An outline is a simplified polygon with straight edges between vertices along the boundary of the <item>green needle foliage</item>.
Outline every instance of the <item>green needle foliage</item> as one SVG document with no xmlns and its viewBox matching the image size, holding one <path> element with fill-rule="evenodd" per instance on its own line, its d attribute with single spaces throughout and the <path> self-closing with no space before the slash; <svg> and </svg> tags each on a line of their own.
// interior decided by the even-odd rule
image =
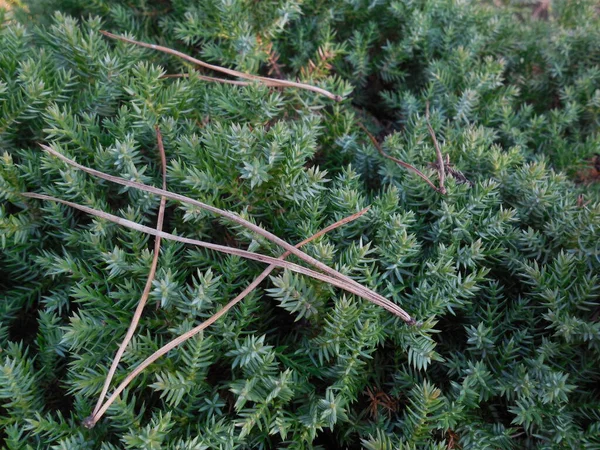
<svg viewBox="0 0 600 450">
<path fill-rule="evenodd" d="M 593 1 L 507 4 L 445 0 L 203 1 L 44 0 L 0 15 L 0 441 L 5 449 L 337 449 L 543 449 L 600 448 L 600 199 L 591 160 L 600 147 L 600 20 Z M 143 290 L 153 255 L 151 237 L 59 204 L 22 197 L 21 192 L 40 192 L 155 227 L 160 199 L 155 195 L 96 179 L 44 153 L 38 144 L 47 144 L 83 165 L 157 187 L 162 181 L 154 127 L 161 129 L 168 161 L 168 189 L 237 214 L 293 244 L 370 205 L 368 214 L 304 246 L 305 252 L 398 304 L 419 322 L 411 326 L 376 305 L 305 276 L 279 269 L 231 312 L 154 363 L 135 379 L 92 430 L 82 427 L 82 420 L 91 414 L 116 351 Z M 135 335 L 124 354 L 109 393 L 136 366 L 164 344 L 212 316 L 265 269 L 261 264 L 163 239 L 150 298 Z M 278 257 L 284 251 L 248 229 L 193 206 L 167 201 L 164 231 Z M 172 56 L 103 37 L 101 29 L 177 49 L 202 60 L 248 73 L 310 83 L 346 98 L 340 103 L 302 89 L 216 83 L 200 79 L 191 65 Z M 359 122 L 378 138 L 384 152 L 416 167 L 437 183 L 439 169 L 424 110 L 429 101 L 430 121 L 446 161 L 446 196 L 378 152 Z"/>
</svg>

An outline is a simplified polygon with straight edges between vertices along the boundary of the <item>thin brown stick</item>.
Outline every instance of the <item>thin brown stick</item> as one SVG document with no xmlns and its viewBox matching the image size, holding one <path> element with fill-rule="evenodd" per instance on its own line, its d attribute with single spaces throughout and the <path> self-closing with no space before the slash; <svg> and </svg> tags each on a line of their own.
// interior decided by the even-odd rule
<svg viewBox="0 0 600 450">
<path fill-rule="evenodd" d="M 166 239 L 198 246 L 227 254 L 235 255 L 244 258 L 289 269 L 293 271 L 330 284 L 334 286 L 359 296 L 393 313 L 409 324 L 415 324 L 414 320 L 401 308 L 378 294 L 357 283 L 353 284 L 339 278 L 335 278 L 292 263 L 268 256 L 239 249 L 178 236 L 156 230 L 152 228 L 105 212 L 64 200 L 41 194 L 27 192 L 20 194 L 26 197 L 57 202 L 67 205 L 93 215 L 132 229 Z M 297 248 L 290 246 L 297 252 Z"/>
<path fill-rule="evenodd" d="M 346 290 L 351 287 L 364 293 L 362 297 L 381 305 L 387 309 L 392 307 L 396 308 L 396 305 L 370 289 L 366 288 L 349 277 L 342 274 L 303 252 L 266 230 L 230 212 L 203 203 L 188 197 L 141 183 L 110 175 L 87 167 L 77 163 L 48 146 L 42 144 L 41 147 L 47 152 L 72 166 L 97 177 L 119 184 L 169 198 L 175 200 L 194 205 L 206 210 L 225 217 L 245 227 L 282 247 L 301 259 L 336 279 L 343 282 Z M 154 234 L 156 230 L 113 216 L 117 223 L 128 222 L 130 227 L 137 226 L 143 228 L 148 234 Z M 402 309 L 399 316 L 409 323 L 413 323 L 412 318 Z M 164 233 L 161 235 L 177 240 L 185 239 Z M 189 244 L 194 240 L 187 240 Z M 222 247 L 230 251 L 229 247 Z M 250 255 L 258 255 L 246 252 Z M 203 242 L 205 246 L 210 245 Z"/>
<path fill-rule="evenodd" d="M 155 240 L 153 260 L 152 261 L 146 283 L 141 297 L 133 316 L 127 332 L 116 353 L 106 378 L 100 395 L 92 414 L 96 414 L 101 407 L 122 356 L 127 346 L 131 340 L 136 329 L 147 301 L 156 272 L 161 243 L 161 237 L 157 236 Z M 162 186 L 166 191 L 166 157 L 161 134 L 157 125 L 156 127 L 157 143 L 161 161 L 162 175 Z M 156 227 L 156 231 L 162 231 L 166 201 L 166 197 L 161 196 Z"/>
<path fill-rule="evenodd" d="M 386 158 L 409 170 L 413 172 L 420 177 L 431 187 L 437 192 L 441 192 L 431 181 L 428 177 L 415 167 L 388 154 L 383 150 L 381 146 L 377 140 L 368 130 L 361 122 L 357 122 L 358 126 L 366 133 L 373 144 L 380 154 Z"/>
<path fill-rule="evenodd" d="M 229 75 L 245 79 L 258 81 L 270 86 L 283 87 L 290 87 L 302 89 L 318 93 L 338 102 L 344 99 L 340 96 L 332 93 L 324 89 L 307 84 L 258 76 L 245 73 L 204 62 L 176 50 L 163 46 L 137 41 L 123 36 L 119 36 L 106 31 L 100 30 L 102 34 L 110 38 L 159 51 L 179 57 L 202 67 Z"/>
<path fill-rule="evenodd" d="M 439 192 L 443 194 L 447 193 L 445 186 L 445 168 L 444 159 L 441 151 L 434 131 L 430 123 L 429 118 L 429 100 L 426 103 L 426 110 L 425 114 L 427 126 L 435 147 L 436 152 L 437 156 L 437 169 L 439 176 Z"/>
<path fill-rule="evenodd" d="M 247 296 L 251 292 L 274 270 L 275 266 L 270 265 L 251 283 L 239 294 L 220 310 L 208 319 L 199 325 L 169 342 L 151 355 L 130 373 L 116 389 L 103 406 L 100 411 L 95 412 L 89 417 L 84 420 L 84 426 L 92 428 L 121 393 L 141 372 L 158 359 L 188 339 L 205 329 L 216 321 Z M 368 211 L 368 207 L 323 229 L 314 235 L 297 244 L 295 247 L 299 248 L 330 231 L 354 220 L 362 216 Z M 287 251 L 277 259 L 283 260 L 292 253 Z"/>
</svg>

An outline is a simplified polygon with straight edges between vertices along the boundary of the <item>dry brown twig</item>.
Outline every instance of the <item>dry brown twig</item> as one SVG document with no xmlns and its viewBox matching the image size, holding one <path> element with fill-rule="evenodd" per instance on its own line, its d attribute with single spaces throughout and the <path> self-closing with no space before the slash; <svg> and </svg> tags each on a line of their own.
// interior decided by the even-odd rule
<svg viewBox="0 0 600 450">
<path fill-rule="evenodd" d="M 398 401 L 380 389 L 367 387 L 366 391 L 365 391 L 370 401 L 370 404 L 368 408 L 370 414 L 373 419 L 377 420 L 379 413 L 379 406 L 383 407 L 387 412 L 388 416 L 393 412 L 397 411 L 398 407 Z"/>
<path fill-rule="evenodd" d="M 537 19 L 542 19 L 547 20 L 549 16 L 549 13 L 551 5 L 551 0 L 541 0 L 538 4 L 534 6 L 532 13 L 532 18 Z"/>
<path fill-rule="evenodd" d="M 268 74 L 269 76 L 274 75 L 279 79 L 284 79 L 283 73 L 281 69 L 286 65 L 279 63 L 279 59 L 280 55 L 277 52 L 273 50 L 273 44 L 271 41 L 267 46 L 266 51 L 268 55 L 268 62 L 267 62 L 269 69 Z"/>
<path fill-rule="evenodd" d="M 435 147 L 437 158 L 437 169 L 439 176 L 439 186 L 438 191 L 444 195 L 448 192 L 445 187 L 445 169 L 444 158 L 441 151 L 434 131 L 430 123 L 429 118 L 429 100 L 426 103 L 426 110 L 425 114 L 427 126 Z"/>
<path fill-rule="evenodd" d="M 451 176 L 456 180 L 457 184 L 467 184 L 472 188 L 475 184 L 467 178 L 462 172 L 454 168 L 450 161 L 449 156 L 450 155 L 446 154 L 444 160 L 444 168 L 447 174 Z M 429 163 L 429 166 L 437 170 L 438 166 L 438 162 L 434 163 Z"/>
<path fill-rule="evenodd" d="M 136 329 L 147 301 L 156 272 L 161 243 L 161 237 L 157 236 L 155 240 L 154 253 L 146 283 L 141 297 L 133 316 L 126 334 L 116 353 L 104 383 L 102 390 L 93 412 L 94 416 L 100 409 L 122 356 L 127 346 L 131 340 Z M 162 188 L 166 190 L 166 157 L 161 134 L 157 125 L 156 127 L 157 143 L 161 161 L 162 181 Z M 156 231 L 162 231 L 166 201 L 166 197 L 161 196 L 156 227 Z"/>
<path fill-rule="evenodd" d="M 432 188 L 443 195 L 447 194 L 447 190 L 445 186 L 446 173 L 453 177 L 460 184 L 468 184 L 472 187 L 474 185 L 463 173 L 456 169 L 450 164 L 449 155 L 444 156 L 442 153 L 434 131 L 429 120 L 429 102 L 427 102 L 425 115 L 428 131 L 433 141 L 436 152 L 436 162 L 427 164 L 438 172 L 439 182 L 439 187 L 436 187 L 432 181 L 424 174 L 415 167 L 388 154 L 383 150 L 380 144 L 377 140 L 362 123 L 357 122 L 358 126 L 364 130 L 375 147 L 382 156 L 413 172 L 423 179 Z"/>
<path fill-rule="evenodd" d="M 361 122 L 357 122 L 358 126 L 367 134 L 372 143 L 381 155 L 388 159 L 405 168 L 413 172 L 420 177 L 430 186 L 436 191 L 445 194 L 439 189 L 438 189 L 428 177 L 415 167 L 410 164 L 400 160 L 386 153 L 382 148 L 380 144 L 377 140 L 368 130 Z"/>
<path fill-rule="evenodd" d="M 231 76 L 259 82 L 268 86 L 275 87 L 285 87 L 302 89 L 314 92 L 325 96 L 337 102 L 342 101 L 342 97 L 334 94 L 324 89 L 308 84 L 253 75 L 211 64 L 205 62 L 173 49 L 155 44 L 151 44 L 134 40 L 123 36 L 119 36 L 106 31 L 101 30 L 100 33 L 110 38 L 159 51 L 176 56 L 197 65 L 214 71 L 223 73 Z M 222 82 L 219 78 L 211 80 Z"/>
<path fill-rule="evenodd" d="M 459 443 L 460 437 L 458 434 L 451 429 L 447 429 L 445 436 L 447 441 L 447 447 L 448 449 L 461 448 L 458 443 Z M 514 438 L 514 434 L 512 437 Z"/>
<path fill-rule="evenodd" d="M 146 368 L 168 352 L 205 329 L 224 315 L 258 286 L 274 269 L 276 265 L 270 265 L 251 283 L 239 294 L 220 310 L 208 319 L 199 325 L 169 342 L 151 355 L 132 371 L 115 390 L 100 409 L 96 411 L 89 417 L 85 419 L 84 426 L 89 428 L 93 427 L 106 411 L 109 407 L 129 384 Z M 369 209 L 368 207 L 325 228 L 314 235 L 297 244 L 295 247 L 299 248 L 320 237 L 330 231 L 354 220 L 365 214 Z M 283 260 L 292 253 L 287 251 L 278 258 L 278 260 Z"/>
</svg>

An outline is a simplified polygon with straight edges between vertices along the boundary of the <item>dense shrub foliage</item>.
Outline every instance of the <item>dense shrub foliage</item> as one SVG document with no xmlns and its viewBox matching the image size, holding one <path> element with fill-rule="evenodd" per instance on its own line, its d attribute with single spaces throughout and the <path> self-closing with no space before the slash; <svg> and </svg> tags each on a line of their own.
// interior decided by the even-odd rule
<svg viewBox="0 0 600 450">
<path fill-rule="evenodd" d="M 600 148 L 600 22 L 596 3 L 558 1 L 541 10 L 539 5 L 502 6 L 449 0 L 189 1 L 46 0 L 0 16 L 0 430 L 4 448 L 109 449 L 301 448 L 434 449 L 600 448 L 600 203 L 589 162 Z M 419 321 L 412 327 L 377 306 L 312 279 L 280 269 L 229 314 L 143 371 L 92 430 L 80 426 L 95 404 L 112 359 L 143 290 L 152 257 L 153 241 L 146 235 L 58 204 L 21 197 L 22 191 L 45 193 L 155 227 L 159 197 L 89 176 L 40 151 L 41 142 L 89 167 L 155 186 L 162 185 L 155 127 L 163 132 L 170 190 L 237 213 L 294 244 L 370 204 L 368 214 L 304 247 L 305 252 L 396 302 Z M 215 313 L 264 269 L 260 264 L 164 240 L 149 304 L 119 368 L 115 383 L 162 345 Z M 247 72 L 313 83 L 346 98 L 340 104 L 309 91 L 211 83 L 193 76 L 193 66 L 167 55 L 103 37 L 100 28 L 173 47 L 207 61 Z M 279 256 L 283 250 L 246 229 L 194 207 L 169 201 L 164 229 L 171 233 Z M 445 196 L 379 153 L 359 123 L 376 135 L 387 153 L 419 168 L 434 180 L 436 155 L 424 113 L 429 101 L 431 124 L 452 167 L 466 178 L 447 176 Z M 174 73 L 189 73 L 189 78 L 163 78 Z"/>
</svg>

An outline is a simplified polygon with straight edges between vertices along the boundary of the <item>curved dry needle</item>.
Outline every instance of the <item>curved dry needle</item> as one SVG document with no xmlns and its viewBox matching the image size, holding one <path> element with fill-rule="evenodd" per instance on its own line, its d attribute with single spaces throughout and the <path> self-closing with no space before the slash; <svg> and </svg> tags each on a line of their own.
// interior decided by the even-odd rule
<svg viewBox="0 0 600 450">
<path fill-rule="evenodd" d="M 211 64 L 205 62 L 192 57 L 176 50 L 162 46 L 138 41 L 122 36 L 116 35 L 106 31 L 100 30 L 100 33 L 110 38 L 159 51 L 179 57 L 202 67 L 236 77 L 260 82 L 268 86 L 277 87 L 289 87 L 302 89 L 318 93 L 338 102 L 344 99 L 340 96 L 332 93 L 324 89 L 308 84 L 289 81 L 253 75 Z"/>
<path fill-rule="evenodd" d="M 50 154 L 60 159 L 68 164 L 94 176 L 119 184 L 193 205 L 227 218 L 241 225 L 262 236 L 289 251 L 294 255 L 329 275 L 333 278 L 342 281 L 347 285 L 366 293 L 361 296 L 377 304 L 387 305 L 386 309 L 391 308 L 398 308 L 401 312 L 396 314 L 408 323 L 414 323 L 413 319 L 403 310 L 379 294 L 361 285 L 354 280 L 342 274 L 296 248 L 275 235 L 233 213 L 203 203 L 194 199 L 141 183 L 110 175 L 77 163 L 48 146 L 41 144 L 41 148 Z M 153 234 L 154 230 L 147 227 L 143 227 L 151 231 L 144 231 Z"/>
<path fill-rule="evenodd" d="M 154 253 L 150 269 L 144 289 L 133 316 L 127 332 L 116 353 L 104 383 L 102 390 L 92 414 L 96 414 L 101 407 L 122 356 L 136 329 L 147 301 L 156 272 L 161 243 L 161 237 L 157 236 L 155 240 Z M 162 188 L 166 190 L 166 157 L 161 134 L 157 124 L 155 128 L 157 137 L 157 144 L 161 161 L 162 183 Z M 161 195 L 156 228 L 157 231 L 162 231 L 166 201 L 165 197 Z"/>
<path fill-rule="evenodd" d="M 115 390 L 107 400 L 100 410 L 95 412 L 83 421 L 84 426 L 88 428 L 92 428 L 121 393 L 138 375 L 150 365 L 168 352 L 206 328 L 219 319 L 257 287 L 272 271 L 276 266 L 270 265 L 251 283 L 239 294 L 220 310 L 208 319 L 192 329 L 174 339 L 156 351 L 129 373 L 119 386 Z M 309 238 L 297 244 L 295 247 L 299 248 L 314 240 L 328 232 L 345 224 L 357 219 L 368 211 L 368 207 L 325 228 Z M 288 251 L 278 257 L 279 261 L 284 259 L 292 253 Z"/>
</svg>

